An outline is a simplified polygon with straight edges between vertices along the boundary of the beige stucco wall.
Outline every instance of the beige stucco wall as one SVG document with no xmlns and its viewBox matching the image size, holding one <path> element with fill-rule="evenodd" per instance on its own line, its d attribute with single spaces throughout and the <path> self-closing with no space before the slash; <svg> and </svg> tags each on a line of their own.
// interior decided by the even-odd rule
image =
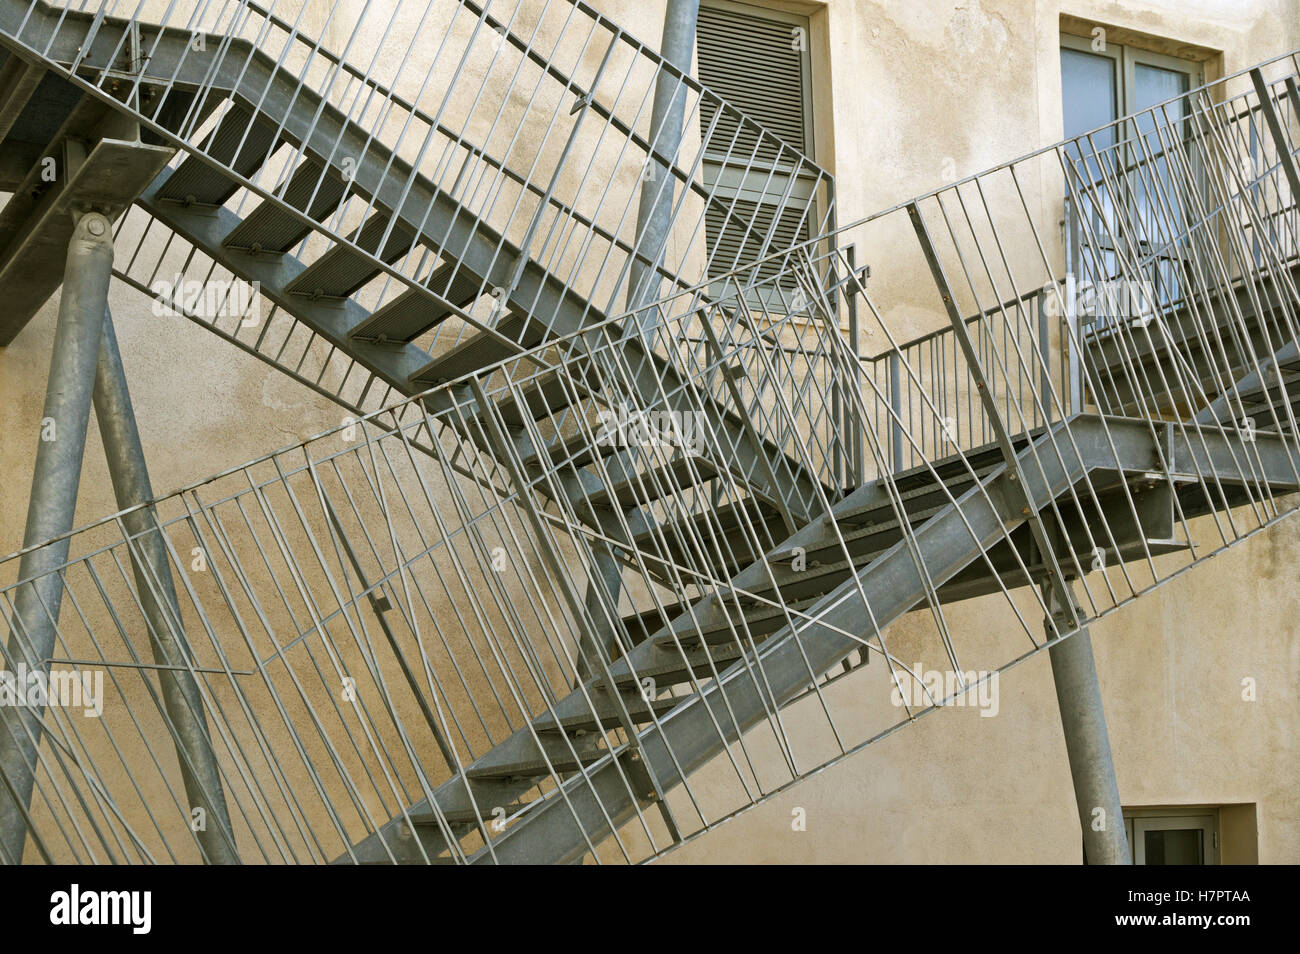
<svg viewBox="0 0 1300 954">
<path fill-rule="evenodd" d="M 886 3 L 835 0 L 790 5 L 813 15 L 818 157 L 837 174 L 841 223 L 1060 138 L 1058 27 L 1063 13 L 1223 53 L 1207 69 L 1230 71 L 1300 45 L 1300 6 L 1295 0 L 1035 3 L 1024 0 Z M 1255 803 L 1260 862 L 1300 861 L 1295 691 L 1300 685 L 1294 580 L 1300 528 L 1289 522 L 1097 624 L 1094 637 L 1123 802 L 1128 805 Z M 1004 676 L 999 716 L 982 719 L 973 709 L 938 712 L 673 853 L 671 861 L 784 862 L 1076 861 L 1080 855 L 1077 822 L 1048 661 L 1041 654 Z M 139 295 L 119 288 L 111 298 L 155 488 L 160 493 L 337 424 L 343 412 L 181 318 L 156 317 Z M 19 548 L 56 309 L 53 301 L 0 357 L 0 554 Z M 97 434 L 92 426 L 77 514 L 79 524 L 115 510 Z M 978 635 L 1012 627 L 1006 605 L 987 599 L 952 608 L 950 625 Z M 658 3 L 598 0 L 597 6 L 645 40 L 659 36 Z M 864 694 L 887 691 L 881 666 L 846 683 Z M 1257 702 L 1241 701 L 1241 679 L 1258 681 Z M 806 809 L 807 831 L 791 831 L 791 810 Z M 911 619 L 898 627 L 919 632 L 927 621 Z"/>
</svg>

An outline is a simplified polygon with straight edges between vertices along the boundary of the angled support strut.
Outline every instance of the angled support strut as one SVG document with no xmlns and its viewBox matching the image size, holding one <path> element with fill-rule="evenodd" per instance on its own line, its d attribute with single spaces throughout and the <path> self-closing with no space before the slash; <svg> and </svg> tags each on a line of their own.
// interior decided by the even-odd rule
<svg viewBox="0 0 1300 954">
<path fill-rule="evenodd" d="M 24 537 L 24 549 L 61 536 L 55 543 L 28 551 L 20 558 L 19 581 L 29 581 L 18 589 L 3 660 L 9 672 L 46 673 L 56 644 L 63 585 L 59 569 L 67 560 L 71 540 L 64 536 L 72 529 L 113 260 L 113 238 L 110 220 L 102 214 L 91 212 L 79 216 L 69 242 Z M 20 864 L 26 840 L 44 725 L 44 708 L 3 707 L 0 720 L 0 861 Z"/>
</svg>

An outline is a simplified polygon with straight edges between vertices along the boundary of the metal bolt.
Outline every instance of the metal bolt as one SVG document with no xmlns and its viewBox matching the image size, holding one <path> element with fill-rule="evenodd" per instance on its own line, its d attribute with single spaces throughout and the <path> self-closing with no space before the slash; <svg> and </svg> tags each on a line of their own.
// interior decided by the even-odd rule
<svg viewBox="0 0 1300 954">
<path fill-rule="evenodd" d="M 103 219 L 99 216 L 87 217 L 86 229 L 91 235 L 98 237 L 104 235 L 106 230 L 106 225 Z"/>
</svg>

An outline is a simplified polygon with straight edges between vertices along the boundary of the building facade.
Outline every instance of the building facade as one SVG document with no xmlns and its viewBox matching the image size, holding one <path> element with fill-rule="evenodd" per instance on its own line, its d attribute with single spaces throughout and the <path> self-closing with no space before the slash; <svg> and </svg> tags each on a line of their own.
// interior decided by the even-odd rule
<svg viewBox="0 0 1300 954">
<path fill-rule="evenodd" d="M 834 175 L 836 222 L 849 223 L 1300 47 L 1300 3 L 1290 0 L 918 0 L 906 3 L 859 0 L 701 0 L 693 74 Z M 1136 858 L 1147 863 L 1294 863 L 1300 860 L 1300 737 L 1300 631 L 1296 612 L 1300 525 L 1285 520 L 1093 624 L 1092 639 L 1125 823 Z M 1078 863 L 1082 856 L 1078 814 L 1048 657 L 1040 652 L 1002 674 L 987 698 L 934 711 L 667 854 L 671 863 Z M 169 491 L 341 424 L 339 407 L 177 315 L 159 314 L 138 291 L 115 284 L 110 300 L 155 490 Z M 21 549 L 33 463 L 33 428 L 40 418 L 59 302 L 51 300 L 0 356 L 0 553 Z M 947 626 L 992 644 L 1019 625 L 1013 605 L 996 593 L 946 606 Z M 930 614 L 917 610 L 890 627 L 892 651 L 918 673 L 946 671 Z M 118 510 L 97 435 L 91 428 L 76 511 L 77 527 Z M 948 319 L 937 301 L 899 287 L 882 316 L 891 333 L 904 340 L 944 326 Z M 663 0 L 593 0 L 594 8 L 653 46 L 663 30 Z M 846 682 L 866 710 L 898 708 L 909 686 L 892 685 L 888 669 L 877 665 Z M 1028 200 L 1045 234 L 1064 246 L 1065 196 L 1060 183 L 1037 182 Z M 308 4 L 302 30 L 343 46 L 354 24 L 325 4 Z M 707 249 L 745 256 L 744 238 L 724 221 L 708 222 Z M 873 264 L 890 255 L 889 243 L 858 235 L 858 264 Z M 856 346 L 867 355 L 883 349 L 884 333 L 864 320 Z M 767 222 L 783 213 L 758 201 L 743 208 Z M 726 787 L 725 772 L 710 767 L 697 784 Z M 803 198 L 801 172 L 772 163 Z M 781 236 L 792 243 L 809 238 L 796 221 Z M 701 180 L 715 186 L 725 173 L 710 170 L 705 156 Z M 743 199 L 747 181 L 723 184 Z M 1214 536 L 1207 516 L 1193 530 Z"/>
</svg>

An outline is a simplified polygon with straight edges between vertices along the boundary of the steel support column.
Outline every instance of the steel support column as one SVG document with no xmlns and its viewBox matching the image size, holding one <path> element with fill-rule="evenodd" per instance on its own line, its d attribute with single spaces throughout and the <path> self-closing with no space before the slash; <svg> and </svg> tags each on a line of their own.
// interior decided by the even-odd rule
<svg viewBox="0 0 1300 954">
<path fill-rule="evenodd" d="M 153 493 L 110 313 L 105 314 L 94 392 L 94 407 L 118 508 L 135 508 L 120 518 L 130 540 L 130 556 L 142 613 L 147 623 L 153 659 L 161 668 L 157 676 L 176 748 L 191 817 L 202 822 L 194 834 L 208 863 L 238 863 L 218 765 L 206 724 L 203 699 L 191 669 L 194 664 L 187 643 L 165 543 L 152 506 L 139 507 L 152 499 Z"/>
<path fill-rule="evenodd" d="M 642 182 L 638 203 L 634 248 L 637 253 L 649 257 L 657 267 L 661 262 L 671 227 L 674 192 L 674 180 L 668 167 L 647 157 L 647 170 L 653 174 Z M 656 153 L 674 158 L 681 144 L 687 89 L 682 78 L 660 67 L 652 104 L 649 142 Z M 689 75 L 693 57 L 700 0 L 668 0 L 660 45 L 661 56 L 684 75 Z M 617 608 L 622 582 L 622 568 L 610 548 L 602 544 L 595 547 L 593 554 L 595 578 L 588 586 L 584 601 L 585 611 L 596 619 L 602 618 L 605 598 Z M 657 268 L 644 265 L 633 256 L 629 267 L 627 307 L 629 311 L 655 301 L 659 284 Z M 602 647 L 584 646 L 579 666 L 579 678 L 591 676 L 584 663 L 588 653 L 600 652 L 607 661 L 611 658 L 609 645 Z M 640 315 L 633 319 L 645 323 Z"/>
<path fill-rule="evenodd" d="M 1130 864 L 1131 860 L 1099 686 L 1088 628 L 1083 626 L 1065 640 L 1057 639 L 1057 633 L 1068 633 L 1078 626 L 1078 605 L 1063 606 L 1054 586 L 1044 585 L 1044 594 L 1052 615 L 1044 623 L 1049 640 L 1056 640 L 1048 647 L 1083 838 L 1085 858 L 1087 864 Z"/>
<path fill-rule="evenodd" d="M 61 297 L 24 536 L 24 547 L 34 546 L 72 530 L 113 259 L 112 225 L 104 215 L 93 212 L 80 215 L 68 246 Z M 27 553 L 20 560 L 19 579 L 33 581 L 18 590 L 4 660 L 9 670 L 23 662 L 30 670 L 45 671 L 55 647 L 63 587 L 58 570 L 67 560 L 70 542 L 66 538 Z M 20 863 L 28 829 L 28 816 L 35 784 L 44 710 L 5 707 L 0 718 L 0 860 Z"/>
<path fill-rule="evenodd" d="M 668 167 L 648 157 L 646 171 L 651 176 L 643 181 L 638 201 L 635 240 L 635 250 L 659 264 L 671 229 L 675 182 Z M 657 79 L 652 105 L 649 142 L 657 154 L 670 158 L 675 157 L 681 144 L 688 88 L 680 77 L 661 67 Z M 689 75 L 694 51 L 700 0 L 668 0 L 666 9 L 660 48 L 663 59 L 685 75 Z M 633 258 L 629 271 L 628 311 L 657 300 L 658 272 Z"/>
</svg>

